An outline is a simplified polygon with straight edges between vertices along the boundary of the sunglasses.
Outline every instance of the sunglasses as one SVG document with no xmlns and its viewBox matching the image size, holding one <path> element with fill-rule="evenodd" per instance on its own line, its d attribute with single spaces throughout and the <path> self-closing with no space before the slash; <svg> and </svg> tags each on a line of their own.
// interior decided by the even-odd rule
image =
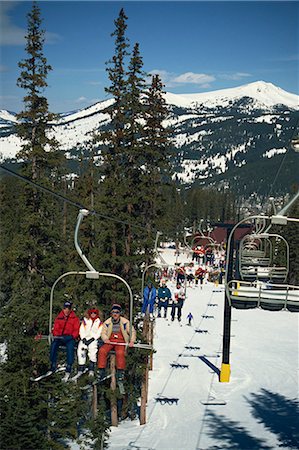
<svg viewBox="0 0 299 450">
<path fill-rule="evenodd" d="M 120 314 L 120 312 L 118 311 L 111 311 L 112 314 Z"/>
</svg>

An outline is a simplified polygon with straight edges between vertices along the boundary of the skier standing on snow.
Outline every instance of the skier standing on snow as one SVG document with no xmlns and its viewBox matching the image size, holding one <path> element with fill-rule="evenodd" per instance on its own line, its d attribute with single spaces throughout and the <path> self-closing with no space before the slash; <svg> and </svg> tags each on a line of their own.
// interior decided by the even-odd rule
<svg viewBox="0 0 299 450">
<path fill-rule="evenodd" d="M 75 342 L 79 335 L 80 320 L 72 309 L 72 302 L 66 301 L 61 312 L 59 313 L 54 322 L 54 325 L 52 331 L 53 337 L 54 339 L 51 345 L 50 352 L 50 357 L 51 365 L 50 372 L 55 372 L 57 368 L 57 358 L 58 350 L 60 346 L 65 346 L 67 351 L 67 361 L 66 372 L 63 381 L 67 381 L 69 379 L 73 364 L 74 360 L 74 354 Z"/>
<path fill-rule="evenodd" d="M 184 303 L 185 297 L 185 291 L 183 287 L 178 283 L 175 290 L 174 291 L 173 296 L 173 300 L 171 312 L 171 320 L 174 321 L 176 309 L 177 309 L 177 317 L 179 322 L 181 321 L 182 309 Z"/>
<path fill-rule="evenodd" d="M 205 276 L 206 271 L 202 268 L 200 267 L 196 270 L 195 274 L 197 279 L 196 286 L 198 283 L 198 279 L 200 282 L 201 290 L 202 288 Z"/>
<path fill-rule="evenodd" d="M 100 338 L 102 330 L 102 322 L 99 316 L 101 314 L 97 308 L 90 308 L 87 313 L 82 322 L 80 326 L 79 334 L 81 339 L 79 343 L 77 352 L 78 362 L 78 372 L 77 376 L 81 376 L 85 369 L 86 359 L 87 353 L 89 360 L 89 376 L 94 376 L 95 366 L 97 361 L 98 343 L 98 339 Z"/>
<path fill-rule="evenodd" d="M 188 325 L 191 326 L 191 322 L 193 318 L 193 316 L 191 312 L 189 312 L 189 314 L 187 316 L 188 321 Z"/>
<path fill-rule="evenodd" d="M 164 318 L 167 318 L 167 309 L 170 301 L 172 297 L 169 289 L 166 285 L 166 281 L 162 279 L 161 283 L 161 287 L 159 287 L 158 292 L 158 316 L 156 317 L 161 317 L 161 309 L 163 306 L 164 310 Z"/>
<path fill-rule="evenodd" d="M 99 381 L 103 380 L 106 375 L 107 356 L 111 350 L 115 350 L 116 356 L 116 367 L 117 369 L 116 376 L 119 387 L 123 389 L 124 372 L 126 365 L 125 353 L 126 349 L 126 345 L 117 345 L 120 344 L 128 344 L 129 347 L 133 347 L 136 337 L 136 333 L 133 326 L 130 340 L 130 321 L 121 315 L 122 307 L 118 304 L 113 304 L 111 308 L 111 317 L 106 320 L 103 324 L 101 337 L 104 343 L 100 348 L 98 355 Z"/>
<path fill-rule="evenodd" d="M 148 283 L 143 292 L 143 297 L 142 314 L 145 315 L 148 310 L 151 317 L 153 316 L 154 306 L 156 300 L 156 296 L 157 294 L 156 289 L 153 285 L 151 281 L 148 281 Z"/>
</svg>

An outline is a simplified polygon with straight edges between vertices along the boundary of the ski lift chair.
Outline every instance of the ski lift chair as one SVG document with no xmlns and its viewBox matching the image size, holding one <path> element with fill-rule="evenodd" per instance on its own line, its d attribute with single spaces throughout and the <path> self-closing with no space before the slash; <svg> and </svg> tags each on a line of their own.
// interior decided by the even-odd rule
<svg viewBox="0 0 299 450">
<path fill-rule="evenodd" d="M 261 233 L 254 235 L 254 242 L 259 242 L 259 247 L 257 250 L 263 252 L 263 254 L 248 256 L 248 250 L 250 252 L 246 243 L 252 239 L 247 238 L 241 243 L 239 252 L 232 252 L 233 248 L 232 238 L 236 229 L 242 222 L 246 220 L 259 218 L 259 216 L 253 216 L 244 219 L 235 225 L 228 239 L 228 255 L 226 272 L 225 289 L 229 304 L 236 309 L 245 309 L 259 308 L 270 311 L 275 311 L 286 310 L 292 312 L 299 312 L 299 287 L 294 285 L 288 285 L 286 281 L 289 270 L 289 246 L 286 240 L 281 236 L 277 234 Z M 288 218 L 282 215 L 270 216 L 262 216 L 263 220 L 267 219 L 270 224 L 269 229 L 272 224 L 286 225 L 290 221 L 299 221 L 298 219 Z M 228 279 L 228 268 L 233 267 L 232 279 Z M 270 263 L 264 266 L 265 259 Z M 244 250 L 246 258 L 244 263 Z"/>
<path fill-rule="evenodd" d="M 75 271 L 67 272 L 58 277 L 52 286 L 50 296 L 49 326 L 49 342 L 51 345 L 52 337 L 52 331 L 53 309 L 53 305 L 54 291 L 57 284 L 64 278 L 70 276 L 85 276 L 86 279 L 91 279 L 96 280 L 102 277 L 108 277 L 116 279 L 122 282 L 126 287 L 128 291 L 130 300 L 129 314 L 130 328 L 130 337 L 131 339 L 133 316 L 133 294 L 131 289 L 128 283 L 121 277 L 115 274 L 106 272 L 98 272 L 92 265 L 87 258 L 83 253 L 80 247 L 78 242 L 78 238 L 79 228 L 83 220 L 83 218 L 90 214 L 89 210 L 81 209 L 79 212 L 75 229 L 74 237 L 74 241 L 75 247 L 78 253 L 82 260 L 85 264 L 89 270 L 83 271 Z"/>
<path fill-rule="evenodd" d="M 245 257 L 242 242 L 241 243 L 239 253 L 239 271 L 241 279 L 245 281 L 251 281 L 258 280 L 278 282 L 285 282 L 289 271 L 289 246 L 286 240 L 282 236 L 275 234 L 264 233 L 256 236 L 257 239 L 261 242 L 263 250 L 259 250 L 260 252 L 258 257 L 255 251 L 249 256 L 250 252 L 245 249 Z M 280 265 L 278 265 L 278 252 L 280 257 Z"/>
<path fill-rule="evenodd" d="M 294 285 L 276 284 L 265 283 L 256 281 L 252 283 L 244 281 L 239 281 L 233 280 L 228 283 L 229 297 L 232 306 L 237 309 L 245 309 L 260 308 L 265 310 L 274 311 L 287 310 L 291 312 L 299 312 L 299 287 Z"/>
</svg>

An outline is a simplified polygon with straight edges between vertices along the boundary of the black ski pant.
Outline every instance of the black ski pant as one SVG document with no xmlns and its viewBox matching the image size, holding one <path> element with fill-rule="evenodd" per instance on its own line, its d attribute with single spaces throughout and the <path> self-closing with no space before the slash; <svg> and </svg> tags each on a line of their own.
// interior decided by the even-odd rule
<svg viewBox="0 0 299 450">
<path fill-rule="evenodd" d="M 183 299 L 178 299 L 178 302 L 172 304 L 171 315 L 172 320 L 174 320 L 175 316 L 175 313 L 177 309 L 177 317 L 179 321 L 181 320 L 182 310 L 183 305 L 184 301 Z"/>
</svg>

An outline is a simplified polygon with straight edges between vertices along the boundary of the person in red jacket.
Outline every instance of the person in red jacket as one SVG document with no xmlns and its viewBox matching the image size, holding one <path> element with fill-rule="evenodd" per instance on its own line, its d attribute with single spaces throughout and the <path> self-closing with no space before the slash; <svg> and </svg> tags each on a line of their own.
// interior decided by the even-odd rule
<svg viewBox="0 0 299 450">
<path fill-rule="evenodd" d="M 69 379 L 73 364 L 74 360 L 74 354 L 75 342 L 79 335 L 80 321 L 72 309 L 72 302 L 66 301 L 64 305 L 62 310 L 55 319 L 54 324 L 52 331 L 53 337 L 53 341 L 51 345 L 50 354 L 51 367 L 50 370 L 51 372 L 55 372 L 57 368 L 57 356 L 58 350 L 60 346 L 65 346 L 67 351 L 67 363 L 65 376 L 62 380 L 66 381 Z"/>
</svg>

